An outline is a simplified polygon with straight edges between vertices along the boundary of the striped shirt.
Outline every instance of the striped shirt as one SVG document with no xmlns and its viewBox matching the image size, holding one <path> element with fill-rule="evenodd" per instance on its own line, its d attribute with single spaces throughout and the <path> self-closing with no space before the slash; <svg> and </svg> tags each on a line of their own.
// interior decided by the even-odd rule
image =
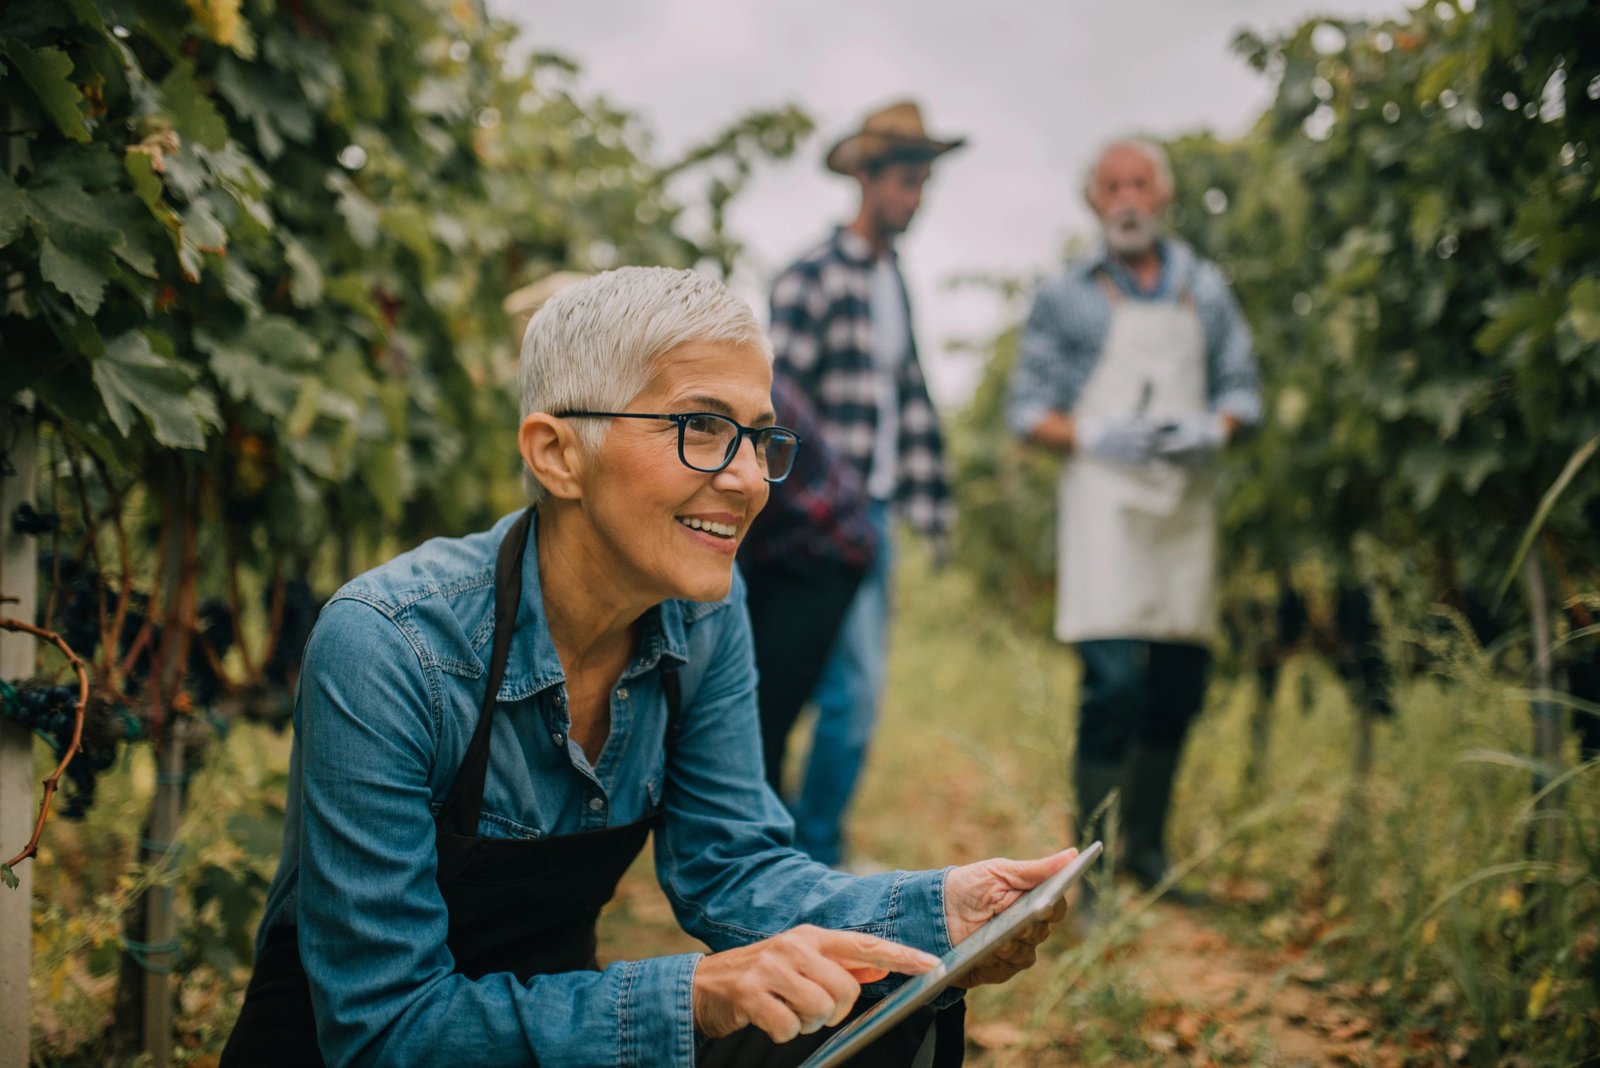
<svg viewBox="0 0 1600 1068">
<path fill-rule="evenodd" d="M 864 238 L 840 227 L 831 238 L 784 271 L 773 285 L 769 331 L 779 368 L 797 380 L 814 402 L 825 438 L 836 454 L 854 465 L 864 483 L 870 473 L 879 413 L 878 371 L 874 359 L 870 299 L 871 250 Z M 953 523 L 954 505 L 945 468 L 943 443 L 937 418 L 917 356 L 914 338 L 909 338 L 908 351 L 897 380 L 899 428 L 894 503 L 913 529 L 940 539 Z"/>
<path fill-rule="evenodd" d="M 1097 364 L 1109 330 L 1112 308 L 1099 279 L 1104 276 L 1114 282 L 1127 300 L 1191 300 L 1200 318 L 1205 345 L 1209 409 L 1230 415 L 1248 426 L 1260 422 L 1262 411 L 1260 381 L 1249 328 L 1220 270 L 1176 238 L 1163 238 L 1158 247 L 1163 263 L 1161 276 L 1153 292 L 1144 292 L 1103 246 L 1089 256 L 1068 265 L 1062 273 L 1040 286 L 1024 328 L 1007 396 L 1006 417 L 1012 432 L 1026 439 L 1048 412 L 1070 413 Z"/>
</svg>

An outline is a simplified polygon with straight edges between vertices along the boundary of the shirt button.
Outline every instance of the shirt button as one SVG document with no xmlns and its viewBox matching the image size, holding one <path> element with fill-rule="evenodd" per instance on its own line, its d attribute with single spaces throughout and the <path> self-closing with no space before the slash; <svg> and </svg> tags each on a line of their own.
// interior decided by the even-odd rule
<svg viewBox="0 0 1600 1068">
<path fill-rule="evenodd" d="M 553 732 L 551 735 L 552 742 L 557 746 L 562 746 L 565 741 L 565 735 L 561 732 Z"/>
<path fill-rule="evenodd" d="M 588 804 L 589 810 L 597 812 L 601 810 L 605 807 L 605 802 L 602 798 L 594 797 L 589 800 Z"/>
<path fill-rule="evenodd" d="M 618 689 L 616 692 L 616 698 L 621 701 L 626 701 L 629 697 L 629 690 L 624 687 Z"/>
</svg>

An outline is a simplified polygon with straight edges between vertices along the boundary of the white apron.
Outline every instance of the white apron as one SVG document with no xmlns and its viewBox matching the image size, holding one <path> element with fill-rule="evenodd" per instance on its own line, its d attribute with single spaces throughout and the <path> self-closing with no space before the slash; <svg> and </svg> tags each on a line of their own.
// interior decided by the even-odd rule
<svg viewBox="0 0 1600 1068">
<path fill-rule="evenodd" d="M 1058 484 L 1058 575 L 1055 635 L 1064 642 L 1117 638 L 1208 643 L 1218 626 L 1215 591 L 1216 535 L 1212 470 L 1181 466 L 1160 459 L 1134 466 L 1075 454 L 1064 461 Z M 1104 417 L 1144 416 L 1159 425 L 1165 417 L 1207 409 L 1204 339 L 1199 317 L 1186 293 L 1179 301 L 1130 301 L 1103 279 L 1113 309 L 1105 345 L 1074 412 Z"/>
</svg>

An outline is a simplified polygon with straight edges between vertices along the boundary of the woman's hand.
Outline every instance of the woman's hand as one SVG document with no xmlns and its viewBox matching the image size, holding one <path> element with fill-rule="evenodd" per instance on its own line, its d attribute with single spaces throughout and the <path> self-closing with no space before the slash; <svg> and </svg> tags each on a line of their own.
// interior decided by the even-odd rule
<svg viewBox="0 0 1600 1068">
<path fill-rule="evenodd" d="M 938 957 L 864 933 L 835 931 L 804 925 L 750 945 L 705 956 L 699 962 L 694 976 L 693 1011 L 695 1028 L 708 1037 L 721 1037 L 753 1024 L 779 1043 L 843 1022 L 859 995 L 861 984 L 880 980 L 890 973 L 919 974 L 937 965 Z"/>
<path fill-rule="evenodd" d="M 1077 854 L 1077 849 L 1068 849 L 1054 855 L 1033 861 L 992 859 L 952 869 L 946 879 L 945 896 L 947 930 L 953 944 L 958 944 L 992 918 L 1069 863 Z M 1063 899 L 1041 918 L 1019 930 L 988 957 L 987 961 L 962 978 L 957 985 L 969 987 L 1005 982 L 1019 972 L 1032 966 L 1036 958 L 1035 947 L 1046 939 L 1067 910 Z"/>
</svg>

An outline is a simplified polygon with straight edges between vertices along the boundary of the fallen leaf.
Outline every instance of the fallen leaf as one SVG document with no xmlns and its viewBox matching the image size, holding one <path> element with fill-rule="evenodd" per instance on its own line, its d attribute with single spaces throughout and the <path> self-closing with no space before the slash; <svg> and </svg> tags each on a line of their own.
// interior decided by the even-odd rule
<svg viewBox="0 0 1600 1068">
<path fill-rule="evenodd" d="M 1005 1021 L 992 1021 L 967 1026 L 966 1033 L 968 1040 L 982 1049 L 1003 1049 L 1023 1045 L 1027 1039 L 1027 1032 L 1018 1025 Z"/>
<path fill-rule="evenodd" d="M 1167 1031 L 1156 1031 L 1145 1036 L 1146 1042 L 1153 1051 L 1159 1054 L 1170 1054 L 1178 1051 L 1179 1045 L 1178 1037 Z"/>
<path fill-rule="evenodd" d="M 1360 1017 L 1354 1017 L 1331 1031 L 1330 1036 L 1338 1041 L 1346 1041 L 1367 1035 L 1371 1030 L 1370 1022 Z"/>
<path fill-rule="evenodd" d="M 1294 973 L 1293 978 L 1297 981 L 1308 986 L 1318 986 L 1326 981 L 1329 973 L 1328 967 L 1320 962 L 1314 961 L 1303 966 Z"/>
</svg>

